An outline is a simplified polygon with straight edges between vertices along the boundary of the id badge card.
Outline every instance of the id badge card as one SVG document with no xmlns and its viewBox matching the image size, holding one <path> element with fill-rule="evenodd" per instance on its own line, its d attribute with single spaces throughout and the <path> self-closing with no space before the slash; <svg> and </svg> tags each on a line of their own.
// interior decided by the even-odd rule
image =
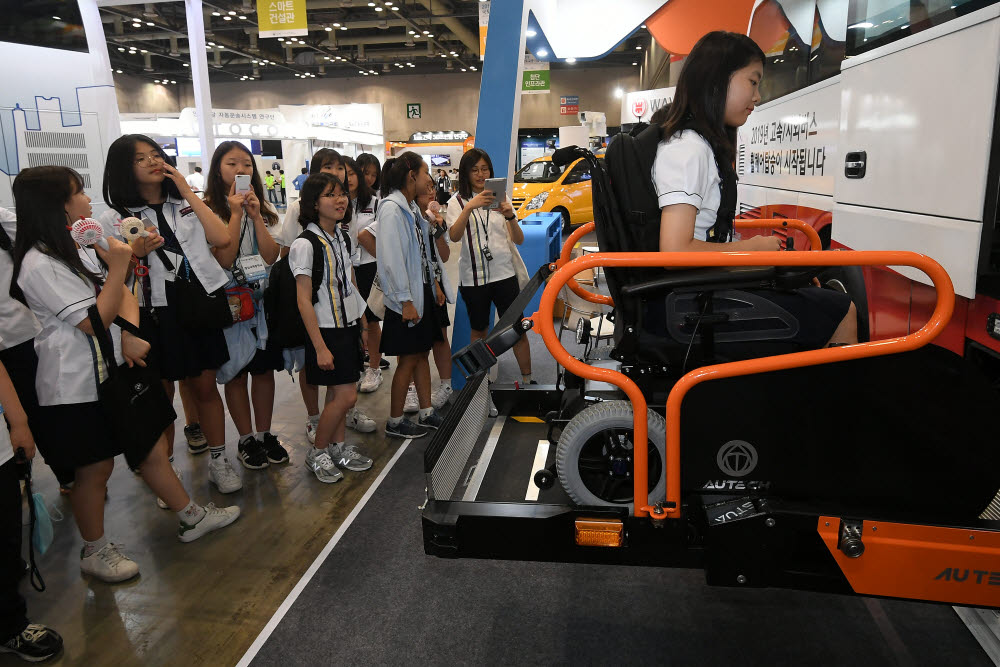
<svg viewBox="0 0 1000 667">
<path fill-rule="evenodd" d="M 247 283 L 259 282 L 267 277 L 267 266 L 259 254 L 239 256 L 236 261 L 237 268 L 241 271 Z"/>
<path fill-rule="evenodd" d="M 164 275 L 164 280 L 168 282 L 173 282 L 176 278 L 184 259 L 183 255 L 167 250 L 163 251 L 174 267 L 174 271 L 166 271 Z"/>
</svg>

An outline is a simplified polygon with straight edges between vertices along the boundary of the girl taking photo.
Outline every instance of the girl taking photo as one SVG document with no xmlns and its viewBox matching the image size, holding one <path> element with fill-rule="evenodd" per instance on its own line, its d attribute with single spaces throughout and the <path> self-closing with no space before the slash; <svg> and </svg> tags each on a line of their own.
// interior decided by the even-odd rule
<svg viewBox="0 0 1000 667">
<path fill-rule="evenodd" d="M 697 251 L 780 250 L 780 239 L 775 236 L 757 236 L 744 240 L 731 240 L 732 219 L 735 213 L 736 174 L 733 168 L 737 128 L 743 125 L 760 99 L 759 87 L 764 74 L 764 53 L 747 35 L 718 31 L 702 36 L 685 61 L 674 98 L 662 126 L 662 136 L 651 173 L 661 209 L 659 249 L 666 252 Z M 799 332 L 792 342 L 805 349 L 857 342 L 856 309 L 846 293 L 812 287 L 793 290 L 745 290 L 774 303 L 791 314 L 799 321 Z M 650 306 L 645 326 L 655 333 L 667 330 L 662 300 Z M 732 193 L 724 202 L 723 193 Z"/>
<path fill-rule="evenodd" d="M 141 309 L 141 331 L 153 347 L 151 357 L 169 395 L 172 399 L 175 381 L 188 379 L 193 390 L 200 422 L 210 451 L 209 478 L 223 494 L 242 489 L 242 481 L 225 456 L 224 408 L 215 380 L 216 370 L 230 359 L 222 327 L 204 327 L 197 324 L 199 313 L 193 309 L 202 301 L 192 296 L 194 292 L 218 293 L 230 280 L 213 255 L 211 248 L 225 249 L 232 243 L 229 230 L 219 217 L 191 190 L 183 176 L 168 163 L 162 149 L 148 137 L 133 134 L 120 137 L 108 149 L 103 188 L 105 201 L 113 209 L 100 218 L 106 230 L 112 229 L 119 218 L 133 216 L 148 222 L 149 236 L 132 241 L 132 249 L 140 261 L 135 288 Z M 173 442 L 173 426 L 167 430 L 168 442 Z"/>
<path fill-rule="evenodd" d="M 225 249 L 213 249 L 213 254 L 231 278 L 229 287 L 247 287 L 253 290 L 254 317 L 235 323 L 227 335 L 227 340 L 238 343 L 254 341 L 253 357 L 245 367 L 235 370 L 235 376 L 225 383 L 226 403 L 238 433 L 238 455 L 243 466 L 249 469 L 263 469 L 271 463 L 277 464 L 289 462 L 288 454 L 275 435 L 270 432 L 275 392 L 274 372 L 282 370 L 284 366 L 281 350 L 269 345 L 266 336 L 266 327 L 262 330 L 264 319 L 262 293 L 266 285 L 266 269 L 278 259 L 279 247 L 269 232 L 278 225 L 278 214 L 269 204 L 263 203 L 263 187 L 253 156 L 241 142 L 227 141 L 219 145 L 212 158 L 205 187 L 205 202 L 222 220 L 227 221 L 231 242 Z M 244 193 L 236 191 L 236 176 L 250 176 L 251 191 Z M 241 351 L 229 348 L 230 359 L 238 356 Z M 250 333 L 249 337 L 239 336 L 241 328 Z M 247 375 L 251 378 L 250 393 L 247 389 Z M 253 406 L 253 420 L 251 420 L 251 395 Z M 235 369 L 226 369 L 227 377 Z"/>
<path fill-rule="evenodd" d="M 68 229 L 78 218 L 91 216 L 90 198 L 83 192 L 83 181 L 75 171 L 64 167 L 40 167 L 23 170 L 12 185 L 17 206 L 18 230 L 14 252 L 14 292 L 34 313 L 43 327 L 35 342 L 39 360 L 36 381 L 40 432 L 39 447 L 61 482 L 72 483 L 71 506 L 84 543 L 79 564 L 83 572 L 112 583 L 136 577 L 139 567 L 104 536 L 104 513 L 106 486 L 117 454 L 124 453 L 130 466 L 139 471 L 145 483 L 179 516 L 178 538 L 185 543 L 233 522 L 240 514 L 239 508 L 202 507 L 191 501 L 167 459 L 167 437 L 158 425 L 152 438 L 136 436 L 123 443 L 109 424 L 120 418 L 99 401 L 99 385 L 109 381 L 109 372 L 119 365 L 144 365 L 151 346 L 138 335 L 139 305 L 125 286 L 132 258 L 132 248 L 109 236 L 107 247 L 80 248 L 73 240 Z M 100 352 L 99 337 L 111 336 L 115 358 L 105 358 Z"/>
<path fill-rule="evenodd" d="M 358 243 L 360 233 L 371 226 L 375 220 L 378 200 L 359 164 L 354 160 L 346 157 L 343 159 L 352 208 L 352 213 L 350 225 L 350 236 L 353 246 L 353 260 L 360 293 L 364 300 L 368 299 L 377 271 L 376 257 Z M 382 384 L 382 368 L 388 368 L 388 361 L 381 358 L 381 329 L 379 320 L 371 310 L 366 308 L 366 317 L 368 324 L 367 341 L 368 363 L 359 390 L 363 393 L 375 392 Z"/>
<path fill-rule="evenodd" d="M 362 332 L 365 327 L 364 308 L 354 280 L 349 236 L 342 226 L 342 221 L 350 222 L 350 203 L 347 189 L 341 181 L 331 174 L 319 173 L 308 178 L 302 189 L 300 220 L 304 232 L 292 245 L 289 255 L 289 266 L 296 280 L 298 308 L 308 335 L 305 348 L 305 375 L 310 385 L 327 387 L 325 405 L 319 420 L 314 443 L 306 458 L 306 464 L 321 482 L 332 483 L 343 478 L 338 468 L 356 471 L 368 470 L 374 462 L 345 441 L 346 418 L 357 399 L 356 385 L 362 368 Z M 322 276 L 314 276 L 315 252 L 322 252 Z"/>
<path fill-rule="evenodd" d="M 509 201 L 502 201 L 496 209 L 490 208 L 495 199 L 493 193 L 485 188 L 486 179 L 494 177 L 492 162 L 486 151 L 473 147 L 462 156 L 459 166 L 458 190 L 448 203 L 446 218 L 451 241 L 461 243 L 459 267 L 460 281 L 459 290 L 467 307 L 470 323 L 472 341 L 484 338 L 489 325 L 490 305 L 495 305 L 498 319 L 503 315 L 520 292 L 515 262 L 523 262 L 512 244 L 520 245 L 525 238 Z M 521 337 L 513 348 L 524 385 L 532 381 L 530 349 L 527 337 Z"/>
</svg>

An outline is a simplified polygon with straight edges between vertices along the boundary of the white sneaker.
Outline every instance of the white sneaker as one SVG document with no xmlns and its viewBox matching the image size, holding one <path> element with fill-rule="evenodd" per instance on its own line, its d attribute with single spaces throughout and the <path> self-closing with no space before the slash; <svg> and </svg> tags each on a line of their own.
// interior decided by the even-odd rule
<svg viewBox="0 0 1000 667">
<path fill-rule="evenodd" d="M 114 583 L 128 580 L 139 574 L 139 565 L 122 554 L 117 545 L 109 542 L 104 547 L 84 558 L 81 551 L 80 569 L 83 573 L 88 574 L 109 583 Z"/>
<path fill-rule="evenodd" d="M 214 503 L 210 503 L 204 507 L 205 514 L 199 522 L 191 526 L 181 522 L 178 531 L 178 539 L 185 543 L 193 541 L 208 533 L 230 525 L 240 516 L 240 508 L 236 506 L 221 508 L 216 507 Z"/>
<path fill-rule="evenodd" d="M 306 425 L 306 433 L 308 441 L 312 444 L 315 444 L 316 433 L 318 426 L 318 421 L 307 420 Z"/>
<path fill-rule="evenodd" d="M 169 509 L 168 505 L 161 498 L 157 497 L 157 506 L 161 509 Z M 171 464 L 171 467 L 177 478 L 183 482 L 182 479 L 183 479 L 180 472 L 175 465 Z"/>
<path fill-rule="evenodd" d="M 211 460 L 209 464 L 209 478 L 216 486 L 221 493 L 231 493 L 242 489 L 242 482 L 240 477 L 233 468 L 225 456 L 220 456 L 219 458 Z"/>
<path fill-rule="evenodd" d="M 441 409 L 451 398 L 453 392 L 450 382 L 447 384 L 442 383 L 437 389 L 432 392 L 431 401 L 432 406 L 436 409 Z"/>
<path fill-rule="evenodd" d="M 414 383 L 410 382 L 404 404 L 404 413 L 413 413 L 419 411 L 419 404 L 416 389 Z"/>
<path fill-rule="evenodd" d="M 343 474 L 339 471 L 330 456 L 327 449 L 318 450 L 312 447 L 306 457 L 305 463 L 308 468 L 313 471 L 319 481 L 325 483 L 334 483 L 339 481 L 343 478 Z"/>
<path fill-rule="evenodd" d="M 383 378 L 381 369 L 368 367 L 361 382 L 359 390 L 363 393 L 370 393 L 375 391 L 383 384 Z"/>
<path fill-rule="evenodd" d="M 357 407 L 353 407 L 346 413 L 346 426 L 361 433 L 369 433 L 376 431 L 376 423 L 370 418 L 360 411 Z"/>
</svg>

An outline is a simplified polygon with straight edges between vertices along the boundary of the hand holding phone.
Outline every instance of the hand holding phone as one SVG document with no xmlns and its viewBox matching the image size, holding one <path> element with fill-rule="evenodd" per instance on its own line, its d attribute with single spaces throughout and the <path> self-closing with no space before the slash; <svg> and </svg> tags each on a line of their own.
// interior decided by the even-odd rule
<svg viewBox="0 0 1000 667">
<path fill-rule="evenodd" d="M 244 195 L 252 191 L 251 179 L 251 175 L 245 174 L 239 174 L 235 176 L 235 193 Z"/>
<path fill-rule="evenodd" d="M 494 193 L 494 200 L 486 207 L 491 210 L 495 210 L 499 208 L 501 202 L 505 201 L 506 197 L 506 178 L 491 178 L 486 180 L 485 185 L 485 189 Z"/>
</svg>

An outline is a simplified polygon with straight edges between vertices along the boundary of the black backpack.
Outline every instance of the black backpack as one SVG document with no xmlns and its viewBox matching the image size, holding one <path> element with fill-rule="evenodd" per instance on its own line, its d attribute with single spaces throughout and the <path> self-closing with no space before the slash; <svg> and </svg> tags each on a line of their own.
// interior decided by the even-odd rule
<svg viewBox="0 0 1000 667">
<path fill-rule="evenodd" d="M 276 345 L 278 350 L 304 346 L 308 336 L 298 308 L 296 282 L 289 265 L 289 258 L 286 256 L 277 261 L 273 266 L 269 276 L 268 284 L 264 291 L 263 300 L 268 331 L 268 345 Z M 315 232 L 306 230 L 297 238 L 307 238 L 313 247 L 312 288 L 312 303 L 317 303 L 323 274 L 323 249 Z"/>
<path fill-rule="evenodd" d="M 663 139 L 661 126 L 640 124 L 631 133 L 618 135 L 608 147 L 605 159 L 611 194 L 623 227 L 617 240 L 615 251 L 658 251 L 661 212 L 651 174 L 658 146 Z M 736 174 L 731 165 L 724 165 L 717 160 L 721 183 L 721 200 L 716 222 L 709 231 L 708 241 L 721 243 L 731 240 L 736 206 Z M 636 269 L 632 283 L 662 275 L 662 268 L 649 269 Z"/>
</svg>

